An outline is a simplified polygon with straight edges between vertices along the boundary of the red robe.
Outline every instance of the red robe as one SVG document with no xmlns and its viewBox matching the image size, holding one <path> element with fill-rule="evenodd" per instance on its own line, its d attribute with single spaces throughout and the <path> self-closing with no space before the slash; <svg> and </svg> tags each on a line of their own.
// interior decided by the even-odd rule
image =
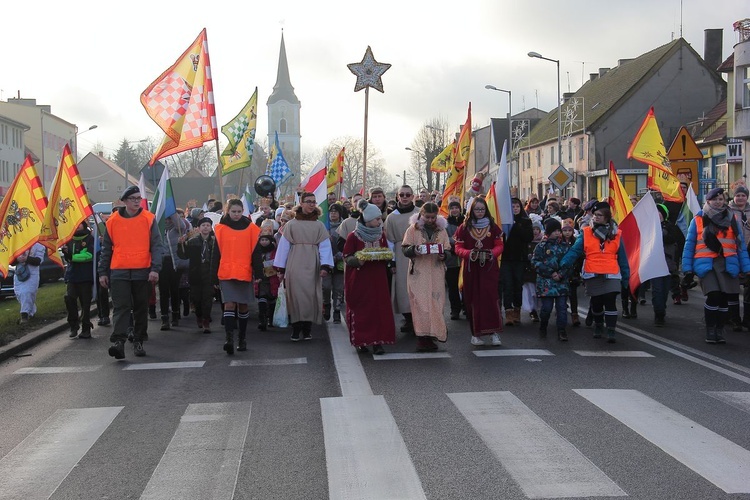
<svg viewBox="0 0 750 500">
<path fill-rule="evenodd" d="M 395 343 L 395 325 L 388 283 L 388 275 L 389 271 L 387 261 L 367 261 L 358 269 L 346 265 L 344 290 L 346 307 L 345 319 L 349 330 L 351 344 L 355 347 Z M 359 238 L 355 231 L 348 234 L 343 251 L 343 258 L 347 257 L 366 247 L 380 247 L 389 248 L 384 233 L 380 240 L 373 243 L 366 243 Z"/>
<path fill-rule="evenodd" d="M 454 252 L 461 258 L 463 283 L 462 294 L 471 331 L 474 336 L 479 336 L 502 332 L 502 318 L 498 290 L 500 274 L 497 258 L 501 255 L 503 248 L 502 231 L 497 225 L 491 225 L 485 236 L 479 240 L 462 224 L 456 231 L 454 235 L 455 243 Z M 471 251 L 475 249 L 492 250 L 493 259 L 486 259 L 482 267 L 479 260 L 471 261 Z"/>
</svg>

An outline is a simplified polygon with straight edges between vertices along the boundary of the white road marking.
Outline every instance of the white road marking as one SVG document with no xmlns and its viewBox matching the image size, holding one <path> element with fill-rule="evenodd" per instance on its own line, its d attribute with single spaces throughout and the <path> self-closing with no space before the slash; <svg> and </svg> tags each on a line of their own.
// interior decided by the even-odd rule
<svg viewBox="0 0 750 500">
<path fill-rule="evenodd" d="M 123 370 L 146 370 L 169 369 L 198 368 L 204 367 L 205 361 L 186 361 L 184 362 L 168 362 L 146 363 L 137 363 L 126 366 Z"/>
<path fill-rule="evenodd" d="M 372 357 L 377 361 L 404 360 L 419 359 L 432 359 L 449 358 L 452 356 L 447 352 L 426 352 L 422 353 L 415 352 L 411 353 L 388 353 L 381 355 L 373 355 Z"/>
<path fill-rule="evenodd" d="M 544 349 L 497 349 L 495 350 L 476 350 L 472 351 L 475 356 L 480 357 L 495 357 L 518 356 L 555 356 L 551 351 Z"/>
<path fill-rule="evenodd" d="M 230 403 L 212 403 L 190 404 L 182 417 L 173 437 L 140 498 L 145 499 L 163 499 L 167 498 L 184 499 L 233 499 L 240 465 L 249 425 L 251 410 L 251 402 L 232 402 Z"/>
<path fill-rule="evenodd" d="M 421 483 L 399 430 L 383 396 L 354 396 L 350 397 L 320 399 L 321 405 L 329 488 L 329 500 L 339 500 L 426 499 Z"/>
<path fill-rule="evenodd" d="M 579 389 L 574 391 L 618 420 L 649 441 L 727 493 L 750 493 L 750 475 L 747 468 L 750 463 L 750 452 L 736 444 L 637 391 L 620 389 Z"/>
<path fill-rule="evenodd" d="M 31 367 L 21 368 L 15 371 L 14 374 L 51 374 L 74 373 L 92 372 L 100 369 L 103 365 L 96 365 L 94 366 L 62 367 Z"/>
<path fill-rule="evenodd" d="M 618 357 L 641 358 L 653 358 L 654 356 L 646 352 L 642 351 L 592 351 L 574 350 L 573 352 L 581 356 L 588 357 Z"/>
<path fill-rule="evenodd" d="M 104 407 L 100 408 L 70 409 L 58 410 L 0 461 L 0 499 L 22 499 L 26 500 L 47 499 L 51 496 L 70 472 L 117 416 L 124 407 Z"/>
<path fill-rule="evenodd" d="M 343 324 L 336 324 L 328 323 L 327 327 L 336 369 L 341 389 L 342 396 L 361 396 L 374 395 L 357 353 L 355 349 L 351 344 L 349 340 L 349 332 Z"/>
<path fill-rule="evenodd" d="M 513 394 L 505 392 L 452 393 L 448 396 L 523 491 L 528 498 L 550 498 L 604 496 L 626 496 L 625 492 L 573 445 L 547 424 Z"/>
<path fill-rule="evenodd" d="M 750 414 L 750 392 L 722 392 L 702 391 L 707 395 L 745 412 Z"/>
<path fill-rule="evenodd" d="M 241 366 L 271 366 L 284 365 L 303 364 L 307 364 L 307 357 L 299 357 L 297 358 L 271 359 L 243 360 L 230 361 L 230 367 Z"/>
</svg>

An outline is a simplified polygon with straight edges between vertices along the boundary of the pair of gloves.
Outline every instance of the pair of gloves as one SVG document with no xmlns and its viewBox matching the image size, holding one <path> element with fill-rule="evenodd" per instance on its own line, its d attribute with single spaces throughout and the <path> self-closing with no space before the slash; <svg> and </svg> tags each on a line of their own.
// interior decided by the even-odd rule
<svg viewBox="0 0 750 500">
<path fill-rule="evenodd" d="M 74 254 L 71 259 L 73 263 L 82 263 L 91 262 L 93 259 L 93 255 L 89 252 L 87 248 L 83 248 L 80 252 Z"/>
<path fill-rule="evenodd" d="M 695 277 L 695 273 L 693 272 L 686 272 L 681 282 L 681 285 L 683 288 L 690 289 L 694 287 L 698 284 L 694 279 Z"/>
</svg>

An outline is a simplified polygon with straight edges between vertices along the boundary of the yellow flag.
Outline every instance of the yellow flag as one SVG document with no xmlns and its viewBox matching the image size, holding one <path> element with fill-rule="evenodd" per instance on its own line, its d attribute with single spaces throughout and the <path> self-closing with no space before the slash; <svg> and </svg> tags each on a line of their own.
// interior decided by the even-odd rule
<svg viewBox="0 0 750 500">
<path fill-rule="evenodd" d="M 45 212 L 44 224 L 40 236 L 40 242 L 51 242 L 47 246 L 54 251 L 69 241 L 82 221 L 94 213 L 84 185 L 68 144 L 63 147 L 63 154 L 57 174 L 50 192 L 48 208 Z"/>
<path fill-rule="evenodd" d="M 633 206 L 627 193 L 622 185 L 614 167 L 614 163 L 610 160 L 609 169 L 609 197 L 608 201 L 611 211 L 612 217 L 618 225 L 632 210 Z"/>
<path fill-rule="evenodd" d="M 467 119 L 461 130 L 455 150 L 455 159 L 448 178 L 446 184 L 439 212 L 443 216 L 447 217 L 449 213 L 448 208 L 451 197 L 458 197 L 463 203 L 465 168 L 471 148 L 471 103 L 469 103 L 468 114 Z"/>
<path fill-rule="evenodd" d="M 250 99 L 239 113 L 228 123 L 221 128 L 222 133 L 226 136 L 229 142 L 220 156 L 222 175 L 226 175 L 234 171 L 251 166 L 252 162 L 257 123 L 257 86 Z M 272 153 L 269 157 L 269 163 L 274 156 Z"/>
<path fill-rule="evenodd" d="M 684 196 L 680 187 L 679 181 L 672 171 L 667 154 L 652 107 L 646 117 L 640 129 L 636 135 L 627 153 L 627 157 L 635 159 L 649 165 L 647 187 L 661 192 L 664 200 L 684 203 Z"/>
<path fill-rule="evenodd" d="M 430 170 L 433 172 L 444 173 L 449 171 L 454 163 L 455 159 L 455 148 L 456 142 L 455 139 L 452 143 L 445 147 L 443 151 L 431 162 Z"/>
<path fill-rule="evenodd" d="M 34 166 L 30 155 L 26 159 L 9 189 L 0 207 L 0 270 L 0 274 L 7 276 L 8 266 L 16 257 L 27 250 L 39 240 L 44 222 L 44 213 L 48 202 L 40 179 Z"/>
<path fill-rule="evenodd" d="M 343 182 L 344 155 L 345 149 L 343 147 L 329 168 L 326 176 L 327 192 L 334 192 L 337 184 Z"/>
</svg>

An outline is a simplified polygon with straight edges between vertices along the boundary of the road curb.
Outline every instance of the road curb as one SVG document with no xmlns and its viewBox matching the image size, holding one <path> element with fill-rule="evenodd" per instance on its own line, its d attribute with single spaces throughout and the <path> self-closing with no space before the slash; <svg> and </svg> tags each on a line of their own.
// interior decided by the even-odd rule
<svg viewBox="0 0 750 500">
<path fill-rule="evenodd" d="M 37 330 L 32 331 L 20 338 L 15 340 L 4 346 L 0 347 L 0 363 L 14 357 L 47 339 L 64 331 L 67 331 L 69 327 L 67 319 L 62 319 L 43 326 Z M 96 309 L 95 307 L 91 310 L 95 318 Z"/>
</svg>

